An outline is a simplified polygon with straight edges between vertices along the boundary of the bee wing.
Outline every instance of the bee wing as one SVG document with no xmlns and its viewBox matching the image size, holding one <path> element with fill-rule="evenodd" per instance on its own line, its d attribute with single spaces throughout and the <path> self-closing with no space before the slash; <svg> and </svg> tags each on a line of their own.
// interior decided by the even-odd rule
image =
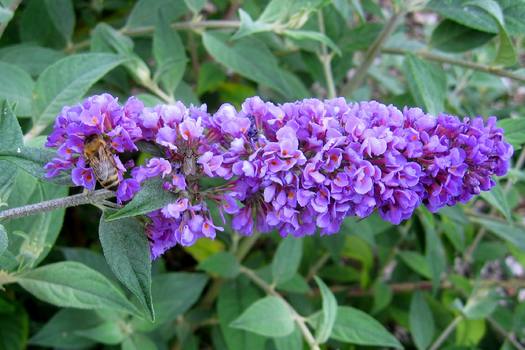
<svg viewBox="0 0 525 350">
<path fill-rule="evenodd" d="M 97 178 L 102 182 L 108 180 L 115 172 L 115 165 L 113 157 L 107 151 L 104 147 L 99 148 L 97 157 L 92 157 L 90 164 Z"/>
</svg>

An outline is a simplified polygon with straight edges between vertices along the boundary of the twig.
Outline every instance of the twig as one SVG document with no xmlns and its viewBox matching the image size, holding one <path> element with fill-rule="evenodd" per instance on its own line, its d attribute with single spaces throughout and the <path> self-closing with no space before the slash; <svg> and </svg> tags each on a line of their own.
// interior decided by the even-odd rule
<svg viewBox="0 0 525 350">
<path fill-rule="evenodd" d="M 327 252 L 325 252 L 312 266 L 309 270 L 305 281 L 309 282 L 318 272 L 329 260 L 331 255 Z"/>
<path fill-rule="evenodd" d="M 333 75 L 331 64 L 332 58 L 332 54 L 329 54 L 325 43 L 321 43 L 321 54 L 317 54 L 323 66 L 324 73 L 326 81 L 326 84 L 328 92 L 328 98 L 331 99 L 336 97 L 336 90 Z M 324 36 L 325 32 L 325 28 L 323 15 L 322 10 L 318 10 L 318 17 L 319 29 Z"/>
<path fill-rule="evenodd" d="M 341 96 L 349 96 L 361 85 L 367 74 L 369 69 L 377 55 L 380 53 L 383 46 L 395 29 L 400 18 L 404 17 L 405 11 L 398 11 L 393 14 L 379 35 L 369 48 L 366 53 L 362 63 L 358 68 L 354 76 L 341 88 Z"/>
<path fill-rule="evenodd" d="M 115 196 L 115 192 L 104 189 L 100 189 L 92 192 L 83 193 L 61 198 L 54 199 L 38 203 L 5 210 L 0 212 L 0 220 L 7 220 L 32 215 L 50 211 L 61 208 L 64 208 L 86 204 L 97 203 Z"/>
<path fill-rule="evenodd" d="M 383 48 L 381 53 L 399 55 L 413 54 L 422 58 L 432 61 L 459 66 L 466 68 L 480 71 L 495 75 L 509 78 L 521 82 L 525 82 L 525 75 L 521 75 L 498 67 L 490 66 L 479 63 L 458 59 L 453 58 L 439 54 L 423 50 L 415 51 L 398 48 Z"/>
<path fill-rule="evenodd" d="M 21 4 L 22 0 L 13 0 L 9 7 L 8 8 L 12 13 L 13 18 L 15 13 L 15 12 L 19 5 Z M 7 26 L 11 20 L 12 18 L 6 22 L 0 23 L 0 38 L 1 38 Z"/>
<path fill-rule="evenodd" d="M 241 273 L 245 274 L 251 281 L 265 291 L 269 295 L 277 297 L 283 301 L 287 306 L 289 308 L 293 318 L 296 322 L 304 338 L 308 344 L 310 348 L 316 350 L 321 350 L 310 330 L 307 326 L 304 318 L 300 315 L 297 312 L 281 295 L 277 292 L 265 281 L 261 278 L 253 271 L 241 265 Z"/>
<path fill-rule="evenodd" d="M 452 321 L 447 327 L 441 334 L 438 338 L 432 345 L 429 349 L 430 350 L 435 350 L 439 349 L 442 344 L 450 335 L 455 329 L 462 319 L 462 316 L 457 316 L 457 317 L 452 320 Z"/>
<path fill-rule="evenodd" d="M 525 350 L 525 347 L 521 345 L 519 341 L 516 338 L 515 334 L 512 332 L 508 332 L 496 321 L 493 318 L 489 317 L 487 319 L 490 325 L 501 335 L 507 340 L 518 350 Z"/>
</svg>

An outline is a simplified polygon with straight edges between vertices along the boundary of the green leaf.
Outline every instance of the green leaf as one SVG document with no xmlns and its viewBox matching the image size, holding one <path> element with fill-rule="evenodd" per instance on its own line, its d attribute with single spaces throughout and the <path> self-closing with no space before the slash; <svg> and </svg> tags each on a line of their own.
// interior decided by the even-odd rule
<svg viewBox="0 0 525 350">
<path fill-rule="evenodd" d="M 418 211 L 419 217 L 423 225 L 425 237 L 425 256 L 427 263 L 430 268 L 432 279 L 432 285 L 434 292 L 439 287 L 441 280 L 441 276 L 446 267 L 446 257 L 444 249 L 436 228 L 436 225 L 434 217 L 426 208 L 420 208 Z"/>
<path fill-rule="evenodd" d="M 51 20 L 58 32 L 62 35 L 66 42 L 70 42 L 73 32 L 75 24 L 75 15 L 72 0 L 45 0 L 45 4 L 48 13 Z"/>
<path fill-rule="evenodd" d="M 166 91 L 173 92 L 183 77 L 188 59 L 185 52 L 185 48 L 176 30 L 173 29 L 162 13 L 160 13 L 160 17 L 156 26 L 153 38 L 153 54 L 157 64 L 157 68 L 155 74 L 155 81 L 161 81 Z"/>
<path fill-rule="evenodd" d="M 24 308 L 17 304 L 12 312 L 6 313 L 0 313 L 0 349 L 5 350 L 22 350 L 27 349 L 27 341 L 29 330 L 29 323 L 28 316 Z"/>
<path fill-rule="evenodd" d="M 240 266 L 237 260 L 234 255 L 228 252 L 220 252 L 213 255 L 202 262 L 197 267 L 211 274 L 215 274 L 222 277 L 229 278 L 233 278 L 238 275 L 240 270 Z"/>
<path fill-rule="evenodd" d="M 101 323 L 102 319 L 93 311 L 89 310 L 67 309 L 62 309 L 55 314 L 29 341 L 30 344 L 45 347 L 70 349 L 85 348 L 95 345 L 93 341 L 78 335 L 74 332 L 80 330 L 92 328 Z"/>
<path fill-rule="evenodd" d="M 261 350 L 265 349 L 265 345 L 266 339 L 258 335 L 230 327 L 231 322 L 235 319 L 254 302 L 260 297 L 259 291 L 244 277 L 240 277 L 236 279 L 228 281 L 223 285 L 220 291 L 217 303 L 217 312 L 222 333 L 228 349 L 240 349 Z"/>
<path fill-rule="evenodd" d="M 515 245 L 520 249 L 525 251 L 525 229 L 508 223 L 489 219 L 476 217 L 472 217 L 471 220 L 474 222 L 479 224 L 487 229 L 500 238 L 511 243 Z"/>
<path fill-rule="evenodd" d="M 32 94 L 34 83 L 32 79 L 28 73 L 22 69 L 14 65 L 8 63 L 0 62 L 0 99 L 6 99 L 10 104 L 15 104 L 15 114 L 23 116 L 30 116 L 32 112 Z"/>
<path fill-rule="evenodd" d="M 0 23 L 1 23 L 5 24 L 9 22 L 13 16 L 13 11 L 8 8 L 1 6 L 0 7 Z"/>
<path fill-rule="evenodd" d="M 61 249 L 67 261 L 73 261 L 81 263 L 87 266 L 92 269 L 97 271 L 102 274 L 112 282 L 119 283 L 119 282 L 111 270 L 102 254 L 86 248 L 73 248 L 65 247 Z"/>
<path fill-rule="evenodd" d="M 112 54 L 100 53 L 85 53 L 69 56 L 58 61 L 49 67 L 41 74 L 36 83 L 34 90 L 34 122 L 39 125 L 47 126 L 55 117 L 59 113 L 63 106 L 78 102 L 93 84 L 114 68 L 124 62 L 124 58 Z"/>
<path fill-rule="evenodd" d="M 455 332 L 455 345 L 463 349 L 466 347 L 470 349 L 473 348 L 480 348 L 476 346 L 484 337 L 486 333 L 487 326 L 486 325 L 487 322 L 483 319 L 473 320 L 466 319 L 462 319 L 457 325 Z M 509 347 L 502 346 L 501 350 L 509 350 Z M 510 349 L 514 349 L 512 346 Z"/>
<path fill-rule="evenodd" d="M 106 222 L 102 216 L 99 226 L 99 236 L 106 260 L 109 266 L 115 275 L 123 284 L 128 289 L 133 293 L 149 313 L 150 318 L 154 321 L 155 315 L 153 308 L 151 289 L 151 265 L 150 248 L 148 240 L 143 227 L 138 220 L 131 218 L 122 219 L 111 222 Z"/>
<path fill-rule="evenodd" d="M 276 286 L 277 289 L 291 293 L 305 294 L 310 292 L 310 288 L 307 281 L 304 277 L 297 273 L 292 277 L 292 278 L 278 284 Z"/>
<path fill-rule="evenodd" d="M 189 309 L 199 298 L 207 282 L 208 278 L 204 274 L 190 273 L 168 273 L 159 275 L 153 277 L 152 289 L 154 309 L 156 310 L 156 321 L 160 324 L 174 319 Z"/>
<path fill-rule="evenodd" d="M 316 330 L 316 339 L 319 344 L 325 343 L 329 338 L 335 323 L 337 314 L 337 302 L 334 295 L 331 291 L 321 279 L 315 276 L 315 280 L 319 287 L 321 293 L 322 299 L 322 304 L 321 319 L 318 326 Z"/>
<path fill-rule="evenodd" d="M 0 255 L 1 255 L 7 250 L 8 244 L 8 237 L 7 232 L 4 226 L 0 224 Z"/>
<path fill-rule="evenodd" d="M 126 335 L 122 329 L 123 324 L 119 324 L 119 322 L 107 321 L 109 322 L 104 322 L 92 328 L 84 329 L 75 331 L 74 334 L 94 341 L 100 343 L 111 345 L 116 345 L 120 343 L 125 339 Z"/>
<path fill-rule="evenodd" d="M 293 332 L 289 335 L 284 337 L 277 337 L 273 338 L 274 345 L 277 350 L 303 349 L 303 338 L 300 330 L 296 324 Z"/>
<path fill-rule="evenodd" d="M 417 290 L 413 295 L 411 300 L 409 317 L 411 334 L 418 349 L 421 350 L 427 349 L 431 343 L 435 332 L 435 327 L 431 309 L 426 302 L 422 293 Z"/>
<path fill-rule="evenodd" d="M 39 45 L 57 48 L 64 48 L 66 42 L 62 33 L 60 33 L 56 26 L 46 5 L 47 0 L 43 1 L 27 1 L 19 18 L 19 35 L 22 42 L 31 42 Z"/>
<path fill-rule="evenodd" d="M 283 34 L 295 40 L 310 40 L 319 42 L 329 47 L 336 53 L 340 56 L 342 53 L 338 46 L 327 36 L 322 33 L 313 31 L 301 30 L 285 30 Z"/>
<path fill-rule="evenodd" d="M 391 302 L 393 297 L 393 293 L 391 288 L 385 283 L 380 280 L 373 284 L 373 306 L 371 312 L 372 314 L 376 314 L 386 308 Z"/>
<path fill-rule="evenodd" d="M 21 265 L 20 269 L 29 268 L 35 266 L 46 257 L 54 243 L 62 227 L 64 215 L 64 209 L 58 209 L 53 211 L 15 219 L 7 221 L 3 223 L 8 232 L 17 234 L 10 235 L 9 250 L 17 259 Z M 22 171 L 17 171 L 12 190 L 7 200 L 8 208 L 12 208 L 62 197 L 67 196 L 67 188 L 49 183 L 44 183 L 36 179 L 30 175 Z"/>
<path fill-rule="evenodd" d="M 448 19 L 445 19 L 439 23 L 432 33 L 430 41 L 431 46 L 445 52 L 452 52 L 456 53 L 463 52 L 482 46 L 493 38 L 494 38 L 494 34 L 474 29 Z"/>
<path fill-rule="evenodd" d="M 165 15 L 168 22 L 172 22 L 179 18 L 187 12 L 187 8 L 184 1 L 162 0 L 138 0 L 136 3 L 128 17 L 125 28 L 129 29 L 156 25 L 158 17 L 158 13 L 161 12 Z"/>
<path fill-rule="evenodd" d="M 505 133 L 504 134 L 506 141 L 510 143 L 516 148 L 521 148 L 521 144 L 525 144 L 525 118 L 511 118 L 513 119 L 507 118 L 509 119 L 498 120 L 498 126 L 504 129 Z"/>
<path fill-rule="evenodd" d="M 494 207 L 502 214 L 504 215 L 506 219 L 510 222 L 511 220 L 511 210 L 506 195 L 504 194 L 500 184 L 499 183 L 494 187 L 490 191 L 481 193 L 481 197 L 491 204 Z"/>
<path fill-rule="evenodd" d="M 272 31 L 275 27 L 271 24 L 258 21 L 254 21 L 248 13 L 242 9 L 239 9 L 239 17 L 241 22 L 239 28 L 232 37 L 232 40 L 236 40 L 246 36 L 254 34 L 268 31 Z"/>
<path fill-rule="evenodd" d="M 285 282 L 293 277 L 296 273 L 299 267 L 302 258 L 303 240 L 292 236 L 288 236 L 281 241 L 274 256 L 272 263 L 272 270 L 273 282 L 278 284 L 279 283 Z"/>
<path fill-rule="evenodd" d="M 184 1 L 187 6 L 192 12 L 196 14 L 200 12 L 204 6 L 206 2 L 206 0 L 184 0 Z"/>
<path fill-rule="evenodd" d="M 70 307 L 84 309 L 103 309 L 107 308 L 127 312 L 134 314 L 140 314 L 134 305 L 127 300 L 123 293 L 101 274 L 81 264 L 74 262 L 60 262 L 51 264 L 32 270 L 17 275 L 17 281 L 21 286 L 40 300 L 62 307 Z"/>
<path fill-rule="evenodd" d="M 499 4 L 493 0 L 477 0 L 468 2 L 467 5 L 481 9 L 487 13 L 495 20 L 498 25 L 499 36 L 500 40 L 497 55 L 494 62 L 507 66 L 514 65 L 517 61 L 517 55 L 514 46 L 506 28 L 502 10 Z"/>
<path fill-rule="evenodd" d="M 49 66 L 65 56 L 63 52 L 44 47 L 39 46 L 32 44 L 18 44 L 16 45 L 7 46 L 0 49 L 0 60 L 10 64 L 15 65 L 24 70 L 32 76 L 38 76 Z"/>
<path fill-rule="evenodd" d="M 274 296 L 268 296 L 257 301 L 251 305 L 235 320 L 231 323 L 231 327 L 246 330 L 263 336 L 272 337 L 283 337 L 292 333 L 294 329 L 294 321 L 292 317 L 290 309 L 282 299 Z"/>
<path fill-rule="evenodd" d="M 143 183 L 140 190 L 125 207 L 107 216 L 105 220 L 109 222 L 114 220 L 136 216 L 144 214 L 161 208 L 172 202 L 176 201 L 178 197 L 171 192 L 165 191 L 162 187 L 162 179 L 151 179 Z"/>
<path fill-rule="evenodd" d="M 227 41 L 228 37 L 223 33 L 206 31 L 203 35 L 203 43 L 207 51 L 220 63 L 249 79 L 253 80 L 260 84 L 270 87 L 289 99 L 299 99 L 307 96 L 308 92 L 300 80 L 289 72 L 280 68 L 276 59 L 267 47 L 263 42 L 254 38 L 244 39 L 237 41 L 232 45 L 228 45 Z"/>
<path fill-rule="evenodd" d="M 226 75 L 223 70 L 220 66 L 212 62 L 204 62 L 200 68 L 198 80 L 197 85 L 197 94 L 201 95 L 207 92 L 212 92 L 216 90 L 226 79 Z"/>
<path fill-rule="evenodd" d="M 19 147 L 23 145 L 23 135 L 19 124 L 17 119 L 12 110 L 9 106 L 6 101 L 1 101 L 0 108 L 0 151 L 9 150 Z"/>
<path fill-rule="evenodd" d="M 158 348 L 154 342 L 150 338 L 145 335 L 138 333 L 134 333 L 122 343 L 122 350 L 157 350 Z"/>
<path fill-rule="evenodd" d="M 337 312 L 337 317 L 332 332 L 331 338 L 346 343 L 369 346 L 391 347 L 401 349 L 403 348 L 397 339 L 392 335 L 376 320 L 362 311 L 351 307 L 339 306 Z"/>
<path fill-rule="evenodd" d="M 469 298 L 465 306 L 461 310 L 465 317 L 469 319 L 485 319 L 493 313 L 502 297 L 498 295 L 496 291 L 492 289 L 477 289 Z"/>
<path fill-rule="evenodd" d="M 415 100 L 417 105 L 424 107 L 428 113 L 435 115 L 444 111 L 444 102 L 446 95 L 446 76 L 441 67 L 418 58 L 411 54 L 406 56 L 405 61 L 405 71 L 406 77 L 410 91 Z"/>
<path fill-rule="evenodd" d="M 413 270 L 419 274 L 423 277 L 430 279 L 432 278 L 432 273 L 429 265 L 427 261 L 424 256 L 416 252 L 410 251 L 405 251 L 398 253 L 402 261 Z"/>
</svg>

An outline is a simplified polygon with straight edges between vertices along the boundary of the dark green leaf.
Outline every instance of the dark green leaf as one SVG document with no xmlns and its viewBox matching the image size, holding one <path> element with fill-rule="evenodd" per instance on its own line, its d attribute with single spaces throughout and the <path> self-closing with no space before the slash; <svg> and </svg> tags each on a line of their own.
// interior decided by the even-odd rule
<svg viewBox="0 0 525 350">
<path fill-rule="evenodd" d="M 391 302 L 393 297 L 393 293 L 391 288 L 385 283 L 379 280 L 373 285 L 373 299 L 374 297 L 373 306 L 371 312 L 372 314 L 376 314 L 386 308 Z"/>
<path fill-rule="evenodd" d="M 23 69 L 32 76 L 36 76 L 40 74 L 49 66 L 65 56 L 63 52 L 44 47 L 28 44 L 19 44 L 17 45 L 7 46 L 1 49 L 0 50 L 0 60 L 17 66 Z"/>
<path fill-rule="evenodd" d="M 273 338 L 274 344 L 277 350 L 286 350 L 299 349 L 303 349 L 303 338 L 301 333 L 297 325 L 296 325 L 293 332 L 289 335 L 284 337 L 277 337 Z"/>
<path fill-rule="evenodd" d="M 160 12 L 164 13 L 168 22 L 172 22 L 179 18 L 187 12 L 187 8 L 184 1 L 162 0 L 140 0 L 137 1 L 130 14 L 127 20 L 125 27 L 129 29 L 156 25 L 158 17 L 158 13 Z"/>
<path fill-rule="evenodd" d="M 436 115 L 444 111 L 444 102 L 446 95 L 446 76 L 441 67 L 429 62 L 420 59 L 413 55 L 408 55 L 405 60 L 405 71 L 406 77 L 410 91 L 417 104 L 425 109 L 429 113 Z"/>
<path fill-rule="evenodd" d="M 153 277 L 152 290 L 154 307 L 156 311 L 156 321 L 160 324 L 172 320 L 189 309 L 198 299 L 204 288 L 207 282 L 207 278 L 205 274 L 189 273 L 167 273 Z"/>
<path fill-rule="evenodd" d="M 57 30 L 63 37 L 66 42 L 70 42 L 73 32 L 75 24 L 75 15 L 72 0 L 45 0 L 45 4 L 50 18 L 52 22 Z"/>
<path fill-rule="evenodd" d="M 15 114 L 22 116 L 30 116 L 32 112 L 32 94 L 34 83 L 29 74 L 22 69 L 12 64 L 0 62 L 0 99 L 6 99 L 10 104 L 15 104 Z"/>
<path fill-rule="evenodd" d="M 292 317 L 291 311 L 283 300 L 274 296 L 268 296 L 257 301 L 251 305 L 236 319 L 231 323 L 231 327 L 246 330 L 263 336 L 272 337 L 283 337 L 292 333 L 294 329 L 294 321 Z"/>
<path fill-rule="evenodd" d="M 29 330 L 29 322 L 27 314 L 23 307 L 17 304 L 13 312 L 7 313 L 0 313 L 0 349 L 5 350 L 23 350 L 27 348 L 27 341 Z"/>
<path fill-rule="evenodd" d="M 23 135 L 20 126 L 16 117 L 6 101 L 0 101 L 0 151 L 9 150 L 19 147 L 23 146 Z"/>
<path fill-rule="evenodd" d="M 41 74 L 36 83 L 34 90 L 34 121 L 36 124 L 46 126 L 54 119 L 63 106 L 78 102 L 92 85 L 111 70 L 124 62 L 124 58 L 112 54 L 98 53 L 86 53 L 69 56 L 58 61 L 49 67 Z"/>
<path fill-rule="evenodd" d="M 292 236 L 289 236 L 282 240 L 277 249 L 272 262 L 272 271 L 273 281 L 276 283 L 282 283 L 292 278 L 296 273 L 300 264 L 302 256 L 302 252 L 303 240 Z"/>
<path fill-rule="evenodd" d="M 334 295 L 331 291 L 321 279 L 315 276 L 315 280 L 319 287 L 321 293 L 322 299 L 322 305 L 321 318 L 319 322 L 318 326 L 316 330 L 316 339 L 319 344 L 325 343 L 329 338 L 331 334 L 336 320 L 337 312 L 337 302 Z"/>
<path fill-rule="evenodd" d="M 261 84 L 271 87 L 286 97 L 292 99 L 306 97 L 308 93 L 300 81 L 290 73 L 279 68 L 278 63 L 276 59 L 263 42 L 253 38 L 241 39 L 231 46 L 227 42 L 228 37 L 219 32 L 205 32 L 203 35 L 203 43 L 207 50 L 217 61 L 240 74 Z"/>
<path fill-rule="evenodd" d="M 116 345 L 122 342 L 126 336 L 122 327 L 124 325 L 117 322 L 109 321 L 108 322 L 104 322 L 94 327 L 75 331 L 74 334 L 94 341 L 100 343 L 111 345 Z"/>
<path fill-rule="evenodd" d="M 122 343 L 122 350 L 157 350 L 158 348 L 156 344 L 147 336 L 139 333 L 133 334 Z"/>
<path fill-rule="evenodd" d="M 197 85 L 197 94 L 201 95 L 203 93 L 216 90 L 226 78 L 225 74 L 220 66 L 212 62 L 205 62 L 200 68 L 198 80 Z"/>
<path fill-rule="evenodd" d="M 508 223 L 485 218 L 473 217 L 471 220 L 481 225 L 502 239 L 511 243 L 515 245 L 522 250 L 525 250 L 525 229 Z"/>
<path fill-rule="evenodd" d="M 89 249 L 83 248 L 63 248 L 61 249 L 67 261 L 73 261 L 81 263 L 102 274 L 107 278 L 113 282 L 119 283 L 115 276 L 111 271 L 103 255 L 99 253 Z"/>
<path fill-rule="evenodd" d="M 162 188 L 162 179 L 153 179 L 147 181 L 142 184 L 142 188 L 126 206 L 118 211 L 107 216 L 105 221 L 111 221 L 145 214 L 163 207 L 171 202 L 175 202 L 178 198 L 174 193 L 166 191 Z"/>
<path fill-rule="evenodd" d="M 332 333 L 331 338 L 347 343 L 370 346 L 391 347 L 401 349 L 403 348 L 397 339 L 392 335 L 376 320 L 362 311 L 351 307 L 339 306 L 337 312 L 337 316 Z"/>
<path fill-rule="evenodd" d="M 424 228 L 425 240 L 425 257 L 431 272 L 432 278 L 432 284 L 434 292 L 439 287 L 442 273 L 445 271 L 446 265 L 446 257 L 444 249 L 436 228 L 436 225 L 434 217 L 429 211 L 423 208 L 419 208 L 419 216 Z"/>
<path fill-rule="evenodd" d="M 222 287 L 219 294 L 217 305 L 217 311 L 221 330 L 228 349 L 240 349 L 261 350 L 265 349 L 265 338 L 258 335 L 230 327 L 231 322 L 235 319 L 254 302 L 260 297 L 259 291 L 253 286 L 249 282 L 246 278 L 238 278 L 235 280 L 227 281 Z"/>
<path fill-rule="evenodd" d="M 157 63 L 157 68 L 155 74 L 155 81 L 161 81 L 167 92 L 173 92 L 183 77 L 188 59 L 185 52 L 185 48 L 176 30 L 173 29 L 162 13 L 160 13 L 160 17 L 156 26 L 153 41 L 153 54 Z"/>
<path fill-rule="evenodd" d="M 206 3 L 206 0 L 184 0 L 184 1 L 189 9 L 194 13 L 196 13 L 200 12 Z"/>
<path fill-rule="evenodd" d="M 423 277 L 430 279 L 432 278 L 432 273 L 429 265 L 427 261 L 424 256 L 416 252 L 410 251 L 404 251 L 399 253 L 401 260 L 408 266 Z"/>
<path fill-rule="evenodd" d="M 101 323 L 102 319 L 93 311 L 89 310 L 67 309 L 62 309 L 53 316 L 30 340 L 30 344 L 46 347 L 53 347 L 69 349 L 85 348 L 94 345 L 93 341 L 75 334 L 76 331 L 86 329 L 92 328 Z"/>
<path fill-rule="evenodd" d="M 499 183 L 494 187 L 490 191 L 481 193 L 481 197 L 491 204 L 494 207 L 502 214 L 504 215 L 506 219 L 510 222 L 511 220 L 511 209 L 510 209 L 507 197 L 504 193 Z"/>
<path fill-rule="evenodd" d="M 240 270 L 240 266 L 237 260 L 234 255 L 228 252 L 220 252 L 213 255 L 199 264 L 199 268 L 209 273 L 218 275 L 219 276 L 227 278 L 233 278 L 238 275 Z"/>
<path fill-rule="evenodd" d="M 432 33 L 430 44 L 434 47 L 442 51 L 449 52 L 464 52 L 478 47 L 483 45 L 494 38 L 494 34 L 481 31 L 462 25 L 449 19 L 445 19 L 439 23 Z"/>
<path fill-rule="evenodd" d="M 106 260 L 109 266 L 115 275 L 123 284 L 127 288 L 133 293 L 149 313 L 150 318 L 154 320 L 155 316 L 153 308 L 151 290 L 151 260 L 149 243 L 143 227 L 135 218 L 129 218 L 108 222 L 101 218 L 99 226 L 99 236 Z"/>
<path fill-rule="evenodd" d="M 285 30 L 283 34 L 295 40 L 310 40 L 319 42 L 329 47 L 336 53 L 340 55 L 342 54 L 338 46 L 328 37 L 324 34 L 319 32 L 303 30 Z"/>
<path fill-rule="evenodd" d="M 418 349 L 421 350 L 427 349 L 431 343 L 434 335 L 435 329 L 434 321 L 431 310 L 426 302 L 422 293 L 417 290 L 412 297 L 410 308 L 410 330 L 415 343 Z"/>
<path fill-rule="evenodd" d="M 128 312 L 134 314 L 140 314 L 135 306 L 126 299 L 123 293 L 101 274 L 81 264 L 74 262 L 59 262 L 25 272 L 17 276 L 17 282 L 25 289 L 39 299 L 61 307 L 69 307 L 85 309 L 102 309 L 106 308 Z"/>
<path fill-rule="evenodd" d="M 521 145 L 525 143 L 525 118 L 520 118 L 512 119 L 508 119 L 498 120 L 498 126 L 504 129 L 505 133 L 505 140 L 510 143 L 516 148 L 521 148 Z"/>
</svg>

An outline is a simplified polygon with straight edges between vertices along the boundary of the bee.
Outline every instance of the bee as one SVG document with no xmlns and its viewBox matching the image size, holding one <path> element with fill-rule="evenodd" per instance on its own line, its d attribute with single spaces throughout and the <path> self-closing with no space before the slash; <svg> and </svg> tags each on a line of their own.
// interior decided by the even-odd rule
<svg viewBox="0 0 525 350">
<path fill-rule="evenodd" d="M 101 186 L 107 189 L 115 189 L 119 183 L 118 170 L 114 159 L 112 153 L 102 135 L 91 135 L 86 138 L 84 145 L 84 156 L 87 160 L 89 166 L 92 168 L 97 180 Z"/>
</svg>

